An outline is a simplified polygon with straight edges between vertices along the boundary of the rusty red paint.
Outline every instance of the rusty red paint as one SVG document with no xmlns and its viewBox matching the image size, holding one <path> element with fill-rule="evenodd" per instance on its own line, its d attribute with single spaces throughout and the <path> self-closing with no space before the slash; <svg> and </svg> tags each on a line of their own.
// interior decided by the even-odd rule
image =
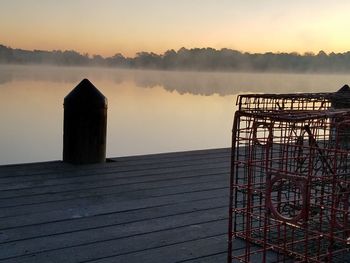
<svg viewBox="0 0 350 263">
<path fill-rule="evenodd" d="M 290 94 L 274 96 L 264 95 L 246 95 L 238 97 L 239 109 L 235 114 L 233 128 L 230 191 L 228 262 L 345 262 L 350 259 L 349 251 L 350 237 L 349 211 L 350 189 L 350 110 L 331 109 L 330 94 L 321 93 L 295 96 Z M 242 244 L 242 239 L 245 245 L 237 249 L 237 244 Z"/>
</svg>

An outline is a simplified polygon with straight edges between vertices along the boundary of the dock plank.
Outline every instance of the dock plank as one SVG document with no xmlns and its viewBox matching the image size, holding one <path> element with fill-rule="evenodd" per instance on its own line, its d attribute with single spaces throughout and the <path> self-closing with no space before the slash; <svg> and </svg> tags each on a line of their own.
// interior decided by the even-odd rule
<svg viewBox="0 0 350 263">
<path fill-rule="evenodd" d="M 207 150 L 112 158 L 110 162 L 103 164 L 76 166 L 57 161 L 44 163 L 0 166 L 0 262 L 136 262 L 183 262 L 214 262 L 225 257 L 228 208 L 228 187 L 230 160 L 230 149 L 213 149 Z"/>
<path fill-rule="evenodd" d="M 113 162 L 107 162 L 103 164 L 94 164 L 84 165 L 83 171 L 79 165 L 74 165 L 58 161 L 23 164 L 9 165 L 2 165 L 0 171 L 0 177 L 7 177 L 36 175 L 43 174 L 41 175 L 50 174 L 56 174 L 62 172 L 71 172 L 82 171 L 84 172 L 92 170 L 108 169 L 113 166 L 122 164 L 137 165 L 144 165 L 150 163 L 155 163 L 157 164 L 175 162 L 179 164 L 183 161 L 196 160 L 220 157 L 229 155 L 230 151 L 227 147 L 222 149 L 202 150 L 185 152 L 180 152 L 160 154 L 152 154 L 148 155 L 132 156 L 113 158 L 107 158 Z"/>
<path fill-rule="evenodd" d="M 132 165 L 130 164 L 126 165 L 117 163 L 109 164 L 101 164 L 101 169 L 89 169 L 84 167 L 84 169 L 79 168 L 74 170 L 61 172 L 59 171 L 54 171 L 41 174 L 41 173 L 22 176 L 10 175 L 6 177 L 0 178 L 0 182 L 1 186 L 6 186 L 6 184 L 13 184 L 22 187 L 21 183 L 27 183 L 29 188 L 39 185 L 45 185 L 49 183 L 49 185 L 56 184 L 61 184 L 65 182 L 72 182 L 90 179 L 88 176 L 101 180 L 106 176 L 114 175 L 115 176 L 122 176 L 127 173 L 130 176 L 135 176 L 146 175 L 145 172 L 158 173 L 166 172 L 170 169 L 177 171 L 178 170 L 185 170 L 203 167 L 204 168 L 208 168 L 211 166 L 226 164 L 227 156 L 223 156 L 221 157 L 208 157 L 208 159 L 191 160 L 176 162 L 157 163 L 156 161 L 143 165 Z"/>
<path fill-rule="evenodd" d="M 192 224 L 165 229 L 148 233 L 143 233 L 138 235 L 130 236 L 124 238 L 105 240 L 101 242 L 92 242 L 79 245 L 62 248 L 53 249 L 33 254 L 24 254 L 19 257 L 15 256 L 15 257 L 2 258 L 3 262 L 80 262 L 102 258 L 108 256 L 114 256 L 132 254 L 140 251 L 158 248 L 163 246 L 184 243 L 191 241 L 200 240 L 219 235 L 224 235 L 227 225 L 227 220 L 217 220 L 215 221 Z M 174 257 L 178 252 L 173 251 Z M 141 258 L 138 259 L 140 262 Z"/>
<path fill-rule="evenodd" d="M 10 227 L 0 229 L 2 236 L 0 243 L 11 242 L 29 239 L 35 237 L 39 237 L 83 230 L 114 225 L 123 224 L 142 221 L 142 220 L 153 219 L 170 216 L 195 212 L 200 211 L 226 207 L 227 200 L 227 196 L 214 198 L 167 205 L 149 207 L 142 209 L 127 211 L 111 211 L 90 216 L 80 217 L 69 217 L 55 218 L 55 220 L 50 220 L 46 222 L 41 222 L 35 223 L 31 220 L 31 224 L 17 224 Z M 38 233 L 38 226 L 40 226 L 40 233 Z"/>
<path fill-rule="evenodd" d="M 186 177 L 174 180 L 174 179 L 155 181 L 154 180 L 148 181 L 144 181 L 128 184 L 123 183 L 119 184 L 113 184 L 109 186 L 86 188 L 60 192 L 54 193 L 56 192 L 40 194 L 6 198 L 1 198 L 1 203 L 0 208 L 7 208 L 15 206 L 31 205 L 35 204 L 46 203 L 65 200 L 67 199 L 71 200 L 77 198 L 81 198 L 95 196 L 102 196 L 101 191 L 103 191 L 103 195 L 116 194 L 127 194 L 136 193 L 146 195 L 161 195 L 166 191 L 168 194 L 176 192 L 176 189 L 180 188 L 184 191 L 193 191 L 201 189 L 205 189 L 208 184 L 217 187 L 223 187 L 227 186 L 227 181 L 222 177 L 227 176 L 227 173 L 222 173 L 220 174 L 216 174 L 199 177 Z"/>
<path fill-rule="evenodd" d="M 73 231 L 60 234 L 47 235 L 42 237 L 36 237 L 28 239 L 4 243 L 2 245 L 3 252 L 0 256 L 0 259 L 19 256 L 26 254 L 36 254 L 36 253 L 84 245 L 85 244 L 102 242 L 106 240 L 123 239 L 135 236 L 152 234 L 156 232 L 159 232 L 191 225 L 200 225 L 207 222 L 215 221 L 226 218 L 227 214 L 227 210 L 225 206 L 220 208 L 216 208 L 169 216 L 165 217 L 115 225 L 114 224 L 110 225 Z M 143 227 L 147 224 L 147 228 Z"/>
</svg>

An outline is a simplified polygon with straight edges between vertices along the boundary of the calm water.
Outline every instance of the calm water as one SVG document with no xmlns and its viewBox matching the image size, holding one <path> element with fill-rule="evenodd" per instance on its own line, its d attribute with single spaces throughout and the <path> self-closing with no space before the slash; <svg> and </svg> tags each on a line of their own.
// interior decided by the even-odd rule
<svg viewBox="0 0 350 263">
<path fill-rule="evenodd" d="M 108 119 L 107 156 L 111 157 L 152 153 L 211 148 L 230 146 L 231 129 L 236 97 L 240 93 L 256 93 L 319 92 L 335 91 L 346 83 L 350 83 L 350 75 L 275 74 L 237 73 L 205 73 L 183 72 L 146 71 L 87 68 L 45 67 L 35 66 L 0 66 L 0 164 L 53 160 L 61 159 L 62 150 L 63 104 L 64 96 L 84 78 L 89 78 L 109 100 Z"/>
</svg>

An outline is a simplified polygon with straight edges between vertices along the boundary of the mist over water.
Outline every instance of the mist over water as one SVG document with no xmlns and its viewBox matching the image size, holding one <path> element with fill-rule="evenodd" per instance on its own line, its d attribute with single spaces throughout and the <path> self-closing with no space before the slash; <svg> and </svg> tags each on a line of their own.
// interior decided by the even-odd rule
<svg viewBox="0 0 350 263">
<path fill-rule="evenodd" d="M 331 92 L 350 82 L 350 75 L 330 74 L 291 74 L 257 73 L 226 73 L 163 71 L 121 70 L 116 69 L 42 66 L 9 66 L 1 65 L 0 70 L 0 117 L 1 121 L 0 146 L 0 164 L 53 160 L 60 160 L 62 152 L 63 120 L 63 98 L 84 78 L 88 78 L 108 99 L 107 157 L 211 148 L 230 147 L 232 121 L 237 93 L 281 93 L 304 92 Z"/>
</svg>

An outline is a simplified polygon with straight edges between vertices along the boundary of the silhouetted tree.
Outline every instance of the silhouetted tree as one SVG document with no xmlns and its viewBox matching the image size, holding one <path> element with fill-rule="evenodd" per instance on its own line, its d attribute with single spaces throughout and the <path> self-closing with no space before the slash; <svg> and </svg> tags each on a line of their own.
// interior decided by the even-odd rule
<svg viewBox="0 0 350 263">
<path fill-rule="evenodd" d="M 156 54 L 152 52 L 138 52 L 135 57 L 124 57 L 122 54 L 118 53 L 113 56 L 105 58 L 99 55 L 94 55 L 90 58 L 88 54 L 81 54 L 73 50 L 63 51 L 59 50 L 49 51 L 37 50 L 31 51 L 19 49 L 13 49 L 0 44 L 0 63 L 15 63 L 19 64 L 38 63 L 75 66 L 90 66 L 88 65 L 130 68 L 139 68 L 160 69 L 169 70 L 173 69 L 198 70 L 252 71 L 266 72 L 264 71 L 322 72 L 326 71 L 331 72 L 350 72 L 350 52 L 340 53 L 333 53 L 328 54 L 321 50 L 317 55 L 310 52 L 305 53 L 302 55 L 295 52 L 289 53 L 274 53 L 270 52 L 264 53 L 244 53 L 234 50 L 225 48 L 218 50 L 211 48 L 195 48 L 189 49 L 182 47 L 177 51 L 173 50 L 169 50 L 162 54 Z"/>
</svg>

